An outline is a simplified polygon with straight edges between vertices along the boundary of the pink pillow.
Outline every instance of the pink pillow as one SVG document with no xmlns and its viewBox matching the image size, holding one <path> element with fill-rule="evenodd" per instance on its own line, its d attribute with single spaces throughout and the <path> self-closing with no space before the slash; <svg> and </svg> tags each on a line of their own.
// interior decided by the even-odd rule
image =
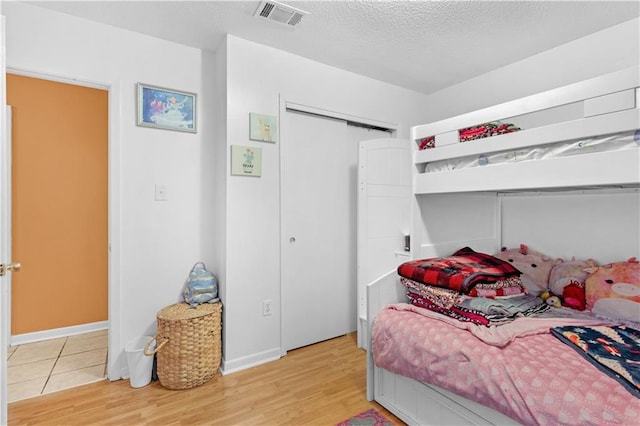
<svg viewBox="0 0 640 426">
<path fill-rule="evenodd" d="M 597 267 L 587 268 L 588 276 L 586 280 L 586 302 L 587 308 L 598 314 L 609 318 L 636 322 L 640 322 L 640 264 L 635 257 L 625 262 L 612 263 Z"/>
</svg>

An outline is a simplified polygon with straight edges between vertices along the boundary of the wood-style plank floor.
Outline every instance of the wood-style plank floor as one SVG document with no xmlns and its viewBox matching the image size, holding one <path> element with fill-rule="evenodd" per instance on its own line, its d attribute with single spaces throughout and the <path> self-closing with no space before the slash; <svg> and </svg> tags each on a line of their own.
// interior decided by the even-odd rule
<svg viewBox="0 0 640 426">
<path fill-rule="evenodd" d="M 114 382 L 104 381 L 8 404 L 9 425 L 257 425 L 332 425 L 370 408 L 375 408 L 397 426 L 404 423 L 376 403 L 366 401 L 366 352 L 357 348 L 355 333 L 344 336 L 292 351 L 280 360 L 224 376 L 218 374 L 210 381 L 194 389 L 176 391 L 166 389 L 158 381 L 142 388 L 131 388 L 127 379 Z"/>
</svg>

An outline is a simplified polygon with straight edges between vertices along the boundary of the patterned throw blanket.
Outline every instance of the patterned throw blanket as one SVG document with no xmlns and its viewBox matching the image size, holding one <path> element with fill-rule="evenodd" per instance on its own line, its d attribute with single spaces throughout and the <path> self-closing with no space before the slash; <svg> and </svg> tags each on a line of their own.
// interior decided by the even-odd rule
<svg viewBox="0 0 640 426">
<path fill-rule="evenodd" d="M 445 288 L 467 294 L 477 283 L 493 283 L 505 278 L 519 276 L 520 272 L 510 263 L 485 253 L 477 252 L 469 247 L 464 247 L 450 256 L 425 259 L 419 259 L 406 262 L 400 265 L 397 271 L 400 276 L 411 280 L 429 285 Z"/>
<path fill-rule="evenodd" d="M 560 340 L 574 349 L 593 365 L 603 372 L 619 382 L 635 396 L 640 398 L 640 331 L 624 326 L 597 326 L 591 327 L 569 326 L 551 328 L 551 333 Z"/>
<path fill-rule="evenodd" d="M 511 123 L 505 123 L 498 121 L 486 123 L 476 126 L 459 130 L 459 136 L 460 142 L 464 142 L 504 134 L 509 133 L 521 130 L 522 129 Z"/>
</svg>

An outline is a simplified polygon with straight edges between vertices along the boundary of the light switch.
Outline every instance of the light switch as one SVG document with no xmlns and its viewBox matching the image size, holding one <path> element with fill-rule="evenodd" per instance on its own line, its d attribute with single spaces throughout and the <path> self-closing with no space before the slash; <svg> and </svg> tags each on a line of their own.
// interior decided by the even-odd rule
<svg viewBox="0 0 640 426">
<path fill-rule="evenodd" d="M 158 201 L 166 201 L 168 200 L 167 187 L 166 185 L 162 185 L 156 184 L 155 187 L 155 200 Z"/>
</svg>

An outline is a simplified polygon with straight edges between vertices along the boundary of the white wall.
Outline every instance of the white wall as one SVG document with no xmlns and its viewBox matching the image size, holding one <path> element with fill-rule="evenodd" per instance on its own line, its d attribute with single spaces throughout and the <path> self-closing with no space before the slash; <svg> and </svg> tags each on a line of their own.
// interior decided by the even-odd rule
<svg viewBox="0 0 640 426">
<path fill-rule="evenodd" d="M 433 121 L 511 100 L 634 66 L 640 65 L 640 17 L 631 20 L 549 50 L 434 93 L 429 96 L 423 110 L 428 118 L 426 122 Z"/>
<path fill-rule="evenodd" d="M 279 357 L 280 350 L 280 242 L 279 143 L 273 144 L 254 142 L 248 139 L 248 121 L 250 111 L 278 116 L 279 112 L 279 96 L 289 101 L 350 115 L 399 124 L 398 137 L 408 137 L 409 126 L 424 122 L 425 114 L 420 105 L 424 105 L 426 96 L 312 61 L 307 59 L 228 35 L 226 44 L 227 54 L 227 156 L 226 167 L 230 164 L 229 146 L 236 144 L 261 147 L 263 156 L 263 173 L 261 178 L 235 177 L 226 174 L 226 207 L 220 207 L 226 211 L 226 253 L 224 370 L 230 372 Z M 274 300 L 274 316 L 262 317 L 262 301 L 266 299 Z"/>
<path fill-rule="evenodd" d="M 212 140 L 208 99 L 213 97 L 211 85 L 204 85 L 203 55 L 199 50 L 57 13 L 22 3 L 5 2 L 2 9 L 7 25 L 6 42 L 8 67 L 24 71 L 94 82 L 109 86 L 110 202 L 110 315 L 111 331 L 110 338 L 109 377 L 116 379 L 127 373 L 124 347 L 129 340 L 137 336 L 155 334 L 157 310 L 178 301 L 184 281 L 193 263 L 201 259 L 201 247 L 213 239 L 201 234 L 201 195 L 203 191 L 202 159 L 203 145 Z M 198 93 L 200 130 L 195 134 L 136 127 L 136 82 L 144 83 Z M 167 185 L 169 201 L 154 202 L 154 187 L 156 183 Z M 65 99 L 60 99 L 60 109 L 64 110 Z"/>
<path fill-rule="evenodd" d="M 502 213 L 501 230 L 502 246 L 510 248 L 526 243 L 531 248 L 555 258 L 559 257 L 568 260 L 574 257 L 578 259 L 594 258 L 599 264 L 623 261 L 640 255 L 640 195 L 637 190 L 627 189 L 611 189 L 607 190 L 576 191 L 518 194 L 509 194 L 502 197 L 501 205 Z"/>
</svg>

